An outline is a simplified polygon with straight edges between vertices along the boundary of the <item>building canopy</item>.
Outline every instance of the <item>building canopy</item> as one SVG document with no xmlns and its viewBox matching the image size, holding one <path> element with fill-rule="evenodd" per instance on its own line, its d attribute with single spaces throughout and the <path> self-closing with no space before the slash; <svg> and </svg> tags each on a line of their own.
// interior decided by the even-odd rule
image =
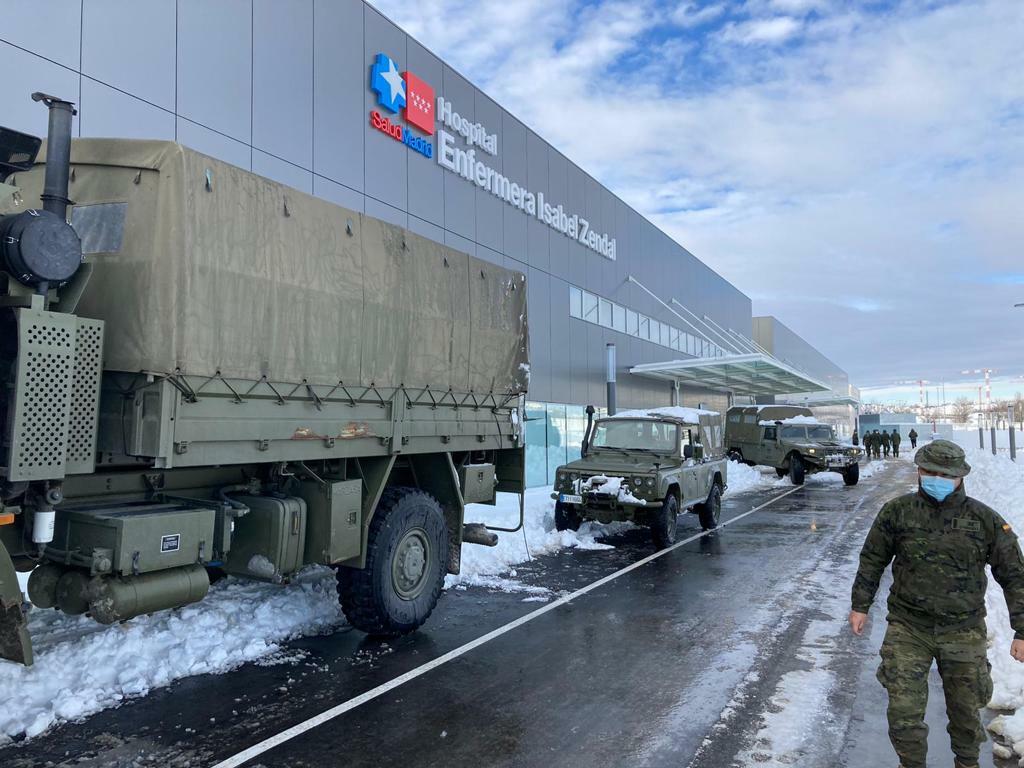
<svg viewBox="0 0 1024 768">
<path fill-rule="evenodd" d="M 767 354 L 761 353 L 751 353 L 712 358 L 699 358 L 640 364 L 630 368 L 630 374 L 704 388 L 715 391 L 730 392 L 735 395 L 752 397 L 787 394 L 797 392 L 827 392 L 831 390 L 827 384 Z"/>
</svg>

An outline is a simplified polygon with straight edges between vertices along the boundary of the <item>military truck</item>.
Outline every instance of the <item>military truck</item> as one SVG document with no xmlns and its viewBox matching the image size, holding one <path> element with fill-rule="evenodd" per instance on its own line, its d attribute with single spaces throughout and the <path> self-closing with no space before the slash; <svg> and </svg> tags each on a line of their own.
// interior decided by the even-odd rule
<svg viewBox="0 0 1024 768">
<path fill-rule="evenodd" d="M 863 454 L 862 449 L 839 442 L 833 427 L 817 420 L 809 408 L 796 406 L 766 405 L 734 406 L 728 410 L 725 432 L 728 458 L 753 466 L 760 465 L 773 467 L 780 478 L 788 475 L 794 485 L 803 485 L 806 475 L 824 471 L 841 473 L 846 485 L 856 485 L 859 479 L 859 461 Z"/>
<path fill-rule="evenodd" d="M 201 600 L 219 574 L 285 583 L 304 566 L 317 563 L 336 569 L 339 600 L 351 624 L 368 633 L 387 635 L 413 631 L 426 620 L 438 600 L 446 573 L 458 573 L 462 543 L 495 545 L 495 531 L 463 520 L 466 502 L 494 503 L 497 490 L 521 494 L 524 486 L 523 408 L 529 373 L 525 277 L 383 222 L 329 203 L 169 142 L 71 138 L 73 104 L 35 93 L 51 109 L 48 142 L 10 130 L 0 130 L 0 377 L 5 388 L 0 407 L 0 656 L 31 665 L 32 651 L 15 570 L 27 571 L 30 602 L 107 624 Z"/>
<path fill-rule="evenodd" d="M 655 544 L 659 549 L 671 545 L 676 539 L 678 514 L 683 511 L 695 512 L 703 529 L 710 530 L 719 525 L 722 495 L 727 487 L 727 462 L 723 450 L 723 422 L 719 413 L 699 409 L 676 407 L 626 411 L 594 421 L 595 408 L 587 406 L 588 422 L 581 450 L 582 458 L 557 468 L 552 496 L 555 501 L 555 525 L 558 530 L 577 530 L 585 519 L 601 522 L 630 521 L 649 527 Z"/>
</svg>

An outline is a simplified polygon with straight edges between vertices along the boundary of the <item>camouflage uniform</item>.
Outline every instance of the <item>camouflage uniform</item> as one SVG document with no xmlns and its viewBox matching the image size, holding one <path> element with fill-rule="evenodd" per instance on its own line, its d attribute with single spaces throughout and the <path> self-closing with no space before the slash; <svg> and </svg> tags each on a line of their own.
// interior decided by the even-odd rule
<svg viewBox="0 0 1024 768">
<path fill-rule="evenodd" d="M 882 447 L 881 436 L 878 430 L 874 430 L 872 434 L 873 444 L 873 449 L 875 458 L 881 458 L 881 445 Z"/>
<path fill-rule="evenodd" d="M 899 451 L 902 438 L 900 433 L 894 429 L 892 433 L 891 441 L 892 443 L 893 454 L 895 457 L 899 457 Z"/>
<path fill-rule="evenodd" d="M 912 449 L 916 449 L 917 445 L 918 434 L 915 429 L 911 429 L 911 430 L 908 434 L 909 439 L 910 437 Z"/>
<path fill-rule="evenodd" d="M 891 441 L 890 436 L 888 432 L 882 431 L 880 437 L 882 446 L 884 450 L 884 456 L 888 457 L 890 453 Z"/>
<path fill-rule="evenodd" d="M 888 630 L 882 645 L 878 678 L 889 694 L 888 718 L 890 738 L 904 768 L 926 768 L 927 728 L 924 722 L 930 667 L 935 659 L 943 683 L 952 748 L 961 764 L 973 766 L 978 763 L 979 747 L 986 737 L 978 712 L 991 698 L 992 686 L 986 652 L 985 601 L 987 564 L 1003 590 L 1015 636 L 1024 640 L 1024 563 L 1015 533 L 997 512 L 967 496 L 962 484 L 941 503 L 922 491 L 892 500 L 883 507 L 866 538 L 852 592 L 852 610 L 867 614 L 886 566 L 893 561 L 893 583 L 888 600 Z M 938 440 L 919 450 L 914 461 L 928 471 L 961 478 L 970 471 L 962 450 L 950 441 Z"/>
</svg>

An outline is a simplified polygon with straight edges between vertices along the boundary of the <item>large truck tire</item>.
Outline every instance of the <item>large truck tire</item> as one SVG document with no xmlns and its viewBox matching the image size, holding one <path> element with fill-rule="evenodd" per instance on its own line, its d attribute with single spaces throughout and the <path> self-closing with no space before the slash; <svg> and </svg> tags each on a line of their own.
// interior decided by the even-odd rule
<svg viewBox="0 0 1024 768">
<path fill-rule="evenodd" d="M 337 588 L 344 615 L 354 627 L 371 635 L 396 636 L 414 631 L 426 621 L 436 605 L 442 590 L 448 557 L 449 534 L 441 506 L 433 496 L 414 488 L 396 487 L 385 489 L 369 529 L 365 569 L 342 567 L 337 568 Z"/>
<path fill-rule="evenodd" d="M 790 457 L 789 468 L 789 477 L 793 485 L 799 486 L 804 484 L 805 476 L 805 467 L 801 456 L 795 453 Z"/>
<path fill-rule="evenodd" d="M 555 506 L 554 515 L 555 527 L 557 531 L 563 531 L 568 530 L 577 531 L 580 527 L 582 523 L 582 518 L 574 507 L 566 505 L 561 502 L 556 502 Z"/>
<path fill-rule="evenodd" d="M 703 530 L 711 530 L 718 527 L 721 511 L 721 501 L 722 493 L 719 485 L 715 482 L 706 502 L 697 506 L 696 510 L 700 524 Z"/>
<path fill-rule="evenodd" d="M 845 469 L 842 474 L 845 485 L 849 486 L 853 486 L 857 484 L 859 480 L 859 464 L 855 463 Z"/>
<path fill-rule="evenodd" d="M 678 500 L 674 493 L 669 491 L 660 509 L 653 513 L 650 525 L 653 542 L 658 549 L 662 549 L 673 544 L 676 540 L 677 522 L 679 510 Z"/>
</svg>

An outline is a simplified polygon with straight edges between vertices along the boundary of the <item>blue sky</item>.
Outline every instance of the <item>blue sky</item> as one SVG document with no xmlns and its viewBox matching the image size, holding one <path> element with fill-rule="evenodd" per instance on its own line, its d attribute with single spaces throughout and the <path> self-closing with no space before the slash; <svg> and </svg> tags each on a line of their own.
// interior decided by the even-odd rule
<svg viewBox="0 0 1024 768">
<path fill-rule="evenodd" d="M 373 0 L 381 10 L 752 298 L 756 314 L 775 314 L 868 386 L 920 378 L 942 380 L 963 370 L 986 367 L 1024 374 L 1024 310 L 1011 307 L 1024 299 L 1024 5 L 1020 0 L 849 2 L 834 0 L 753 0 L 703 3 L 661 0 Z"/>
</svg>

